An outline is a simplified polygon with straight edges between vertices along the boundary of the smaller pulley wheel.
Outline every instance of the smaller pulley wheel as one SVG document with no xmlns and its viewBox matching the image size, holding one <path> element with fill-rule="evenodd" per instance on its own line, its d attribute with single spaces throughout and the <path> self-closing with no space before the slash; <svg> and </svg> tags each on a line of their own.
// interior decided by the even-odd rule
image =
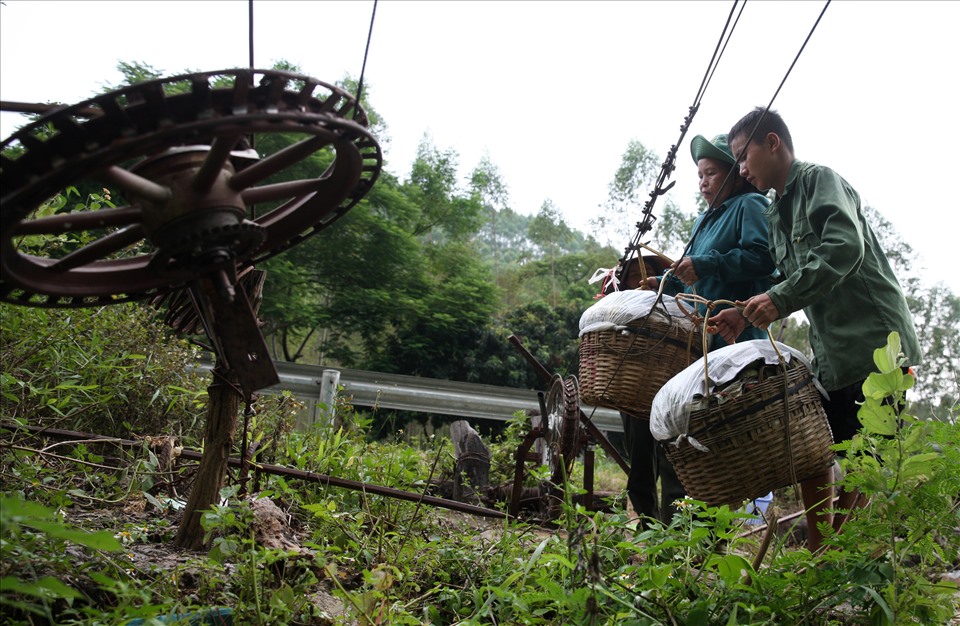
<svg viewBox="0 0 960 626">
<path fill-rule="evenodd" d="M 553 481 L 558 482 L 570 474 L 575 459 L 581 448 L 581 435 L 579 393 L 578 381 L 574 375 L 563 377 L 555 375 L 545 399 L 546 414 L 541 421 L 545 446 L 542 453 L 543 464 L 549 467 Z"/>
</svg>

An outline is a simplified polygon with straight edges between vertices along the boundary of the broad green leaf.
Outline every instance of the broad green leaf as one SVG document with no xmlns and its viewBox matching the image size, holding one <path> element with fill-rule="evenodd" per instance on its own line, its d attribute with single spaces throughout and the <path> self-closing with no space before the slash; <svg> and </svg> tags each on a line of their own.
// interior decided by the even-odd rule
<svg viewBox="0 0 960 626">
<path fill-rule="evenodd" d="M 663 566 L 657 566 L 651 567 L 649 573 L 650 574 L 649 581 L 657 588 L 664 588 L 672 571 L 672 567 L 665 565 Z"/>
<path fill-rule="evenodd" d="M 735 604 L 732 612 L 725 626 L 738 626 L 739 623 L 737 618 L 738 606 Z"/>
<path fill-rule="evenodd" d="M 918 444 L 925 433 L 925 429 L 918 424 L 914 424 L 911 428 L 905 428 L 905 435 L 902 446 L 905 451 L 909 451 L 916 447 L 918 449 L 922 448 L 922 443 Z"/>
<path fill-rule="evenodd" d="M 36 521 L 31 521 L 24 524 L 44 532 L 49 536 L 69 541 L 93 549 L 108 551 L 118 551 L 122 549 L 120 541 L 116 539 L 110 531 L 96 531 L 92 532 L 67 526 L 58 522 Z"/>
<path fill-rule="evenodd" d="M 154 496 L 146 491 L 143 491 L 142 494 L 147 501 L 157 509 L 161 511 L 166 510 L 167 507 L 158 499 Z"/>
<path fill-rule="evenodd" d="M 908 457 L 903 463 L 901 470 L 902 478 L 918 478 L 922 480 L 928 480 L 933 474 L 933 462 L 941 456 L 935 452 L 929 452 Z"/>
<path fill-rule="evenodd" d="M 899 393 L 902 391 L 904 376 L 900 369 L 896 369 L 882 374 L 874 373 L 869 374 L 862 387 L 865 398 L 882 399 Z"/>
<path fill-rule="evenodd" d="M 881 404 L 875 401 L 868 401 L 861 406 L 858 412 L 858 418 L 866 431 L 870 433 L 892 436 L 896 433 L 897 425 L 896 416 L 891 406 Z"/>
<path fill-rule="evenodd" d="M 886 373 L 899 368 L 899 364 L 901 349 L 900 335 L 896 332 L 892 332 L 888 335 L 887 346 L 874 350 L 874 361 L 878 369 L 882 373 Z"/>
<path fill-rule="evenodd" d="M 687 626 L 709 626 L 710 623 L 708 611 L 704 608 L 699 606 L 692 609 L 689 613 L 686 622 Z"/>
<path fill-rule="evenodd" d="M 911 374 L 905 374 L 903 378 L 901 385 L 901 389 L 904 391 L 911 389 L 915 386 L 916 382 L 915 377 Z"/>
<path fill-rule="evenodd" d="M 717 573 L 727 586 L 731 587 L 737 585 L 743 577 L 744 574 L 754 574 L 752 566 L 747 560 L 740 556 L 735 554 L 728 554 L 718 559 L 716 563 Z"/>
<path fill-rule="evenodd" d="M 895 622 L 892 611 L 886 601 L 882 598 L 878 592 L 871 587 L 867 586 L 861 586 L 862 589 L 868 593 L 874 599 L 878 606 L 882 611 L 886 619 L 885 624 L 894 624 Z"/>
<path fill-rule="evenodd" d="M 82 597 L 79 592 L 57 579 L 50 576 L 43 577 L 34 582 L 26 582 L 10 576 L 0 579 L 0 592 L 9 593 L 19 593 L 39 598 L 55 598 L 72 599 Z"/>
<path fill-rule="evenodd" d="M 38 503 L 13 497 L 0 498 L 0 517 L 17 521 L 23 521 L 27 519 L 36 520 L 49 520 L 56 519 L 55 512 L 51 509 Z"/>
</svg>

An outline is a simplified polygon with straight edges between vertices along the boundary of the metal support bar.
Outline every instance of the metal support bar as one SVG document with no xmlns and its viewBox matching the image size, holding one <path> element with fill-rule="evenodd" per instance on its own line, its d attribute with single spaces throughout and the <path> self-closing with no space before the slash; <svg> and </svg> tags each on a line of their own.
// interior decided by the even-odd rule
<svg viewBox="0 0 960 626">
<path fill-rule="evenodd" d="M 504 519 L 509 516 L 504 512 L 428 495 L 420 494 L 383 486 L 330 476 L 323 474 L 263 463 L 251 464 L 255 471 L 305 480 L 331 486 L 345 488 L 366 493 L 372 493 L 406 501 L 416 502 L 485 517 Z M 145 444 L 141 441 L 121 439 L 89 433 L 42 427 L 23 426 L 4 422 L 4 426 L 16 430 L 27 430 L 38 435 L 71 440 L 95 440 L 100 439 L 128 447 L 141 447 Z M 180 453 L 179 458 L 199 460 L 203 457 L 202 452 L 184 449 Z M 241 467 L 242 459 L 230 457 L 227 464 L 232 467 Z"/>
<path fill-rule="evenodd" d="M 457 418 L 507 421 L 518 411 L 539 410 L 536 390 L 521 389 L 340 368 L 336 368 L 340 373 L 341 394 L 350 404 L 360 407 L 369 407 L 444 415 Z M 305 403 L 312 417 L 320 397 L 323 371 L 329 367 L 274 361 L 281 382 L 257 393 L 279 393 L 286 390 Z M 586 428 L 606 432 L 622 432 L 622 421 L 617 411 L 606 408 L 585 407 L 593 416 Z M 204 371 L 210 371 L 213 361 L 201 361 L 195 368 Z"/>
</svg>

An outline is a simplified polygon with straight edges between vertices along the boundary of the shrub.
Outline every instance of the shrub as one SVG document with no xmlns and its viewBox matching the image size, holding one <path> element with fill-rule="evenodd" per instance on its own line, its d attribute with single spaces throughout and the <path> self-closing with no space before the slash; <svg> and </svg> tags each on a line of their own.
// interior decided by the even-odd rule
<svg viewBox="0 0 960 626">
<path fill-rule="evenodd" d="M 5 364 L 0 379 L 0 412 L 3 418 L 20 420 L 27 424 L 42 424 L 115 436 L 126 436 L 132 433 L 151 434 L 174 431 L 180 433 L 193 430 L 204 413 L 205 392 L 201 379 L 189 370 L 198 353 L 184 341 L 174 338 L 152 309 L 138 304 L 123 304 L 87 309 L 41 309 L 1 304 L 0 309 L 3 331 L 0 337 L 0 360 Z"/>
</svg>

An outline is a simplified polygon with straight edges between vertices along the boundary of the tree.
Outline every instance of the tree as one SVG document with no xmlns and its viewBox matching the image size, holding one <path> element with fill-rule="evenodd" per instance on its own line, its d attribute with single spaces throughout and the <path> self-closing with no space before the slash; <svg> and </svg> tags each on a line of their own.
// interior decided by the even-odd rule
<svg viewBox="0 0 960 626">
<path fill-rule="evenodd" d="M 530 224 L 528 234 L 529 238 L 537 247 L 538 256 L 546 262 L 551 283 L 551 301 L 553 306 L 557 306 L 557 261 L 563 251 L 567 250 L 572 238 L 572 231 L 565 223 L 559 211 L 553 202 L 548 199 L 543 203 L 539 212 Z"/>
<path fill-rule="evenodd" d="M 419 215 L 413 234 L 417 236 L 444 237 L 459 240 L 474 234 L 482 222 L 482 206 L 478 198 L 462 194 L 457 186 L 458 153 L 453 150 L 440 151 L 431 144 L 426 134 L 418 147 L 417 157 L 412 166 L 409 180 L 405 186 L 405 191 L 414 203 L 419 206 Z"/>
<path fill-rule="evenodd" d="M 649 150 L 638 140 L 631 138 L 621 158 L 621 163 L 608 186 L 608 198 L 601 208 L 605 210 L 591 221 L 597 233 L 606 233 L 611 239 L 628 242 L 634 230 L 634 225 L 629 214 L 643 204 L 642 193 L 645 187 L 652 188 L 658 172 L 659 160 L 655 153 Z"/>
<path fill-rule="evenodd" d="M 268 276 L 261 313 L 266 323 L 264 333 L 275 344 L 275 356 L 294 361 L 306 358 L 313 362 L 338 363 L 350 367 L 358 367 L 366 360 L 365 351 L 380 344 L 393 327 L 405 325 L 418 311 L 416 302 L 427 287 L 425 266 L 420 243 L 411 231 L 417 218 L 417 210 L 390 175 L 383 176 L 362 201 L 334 225 L 267 262 Z"/>
<path fill-rule="evenodd" d="M 517 213 L 509 207 L 495 211 L 495 215 L 482 225 L 474 237 L 477 252 L 494 266 L 499 286 L 503 288 L 507 287 L 501 281 L 501 272 L 510 272 L 511 268 L 530 259 L 534 254 L 534 246 L 528 237 L 529 227 L 533 217 Z"/>
<path fill-rule="evenodd" d="M 494 277 L 498 281 L 501 252 L 501 240 L 498 235 L 497 220 L 500 211 L 508 210 L 509 194 L 497 168 L 486 154 L 470 175 L 470 188 L 473 195 L 481 204 L 488 218 L 484 225 L 489 229 L 489 236 L 486 241 L 490 246 L 493 257 Z"/>
<path fill-rule="evenodd" d="M 465 359 L 473 350 L 483 329 L 490 321 L 496 305 L 495 289 L 487 265 L 478 260 L 466 243 L 450 243 L 442 245 L 432 244 L 424 247 L 429 277 L 418 300 L 414 304 L 415 314 L 407 317 L 403 326 L 396 327 L 379 350 L 370 345 L 369 366 L 377 371 L 392 372 L 453 380 L 468 380 L 470 373 Z"/>
<path fill-rule="evenodd" d="M 918 406 L 914 412 L 918 415 L 940 419 L 948 419 L 950 409 L 960 403 L 960 336 L 960 326 L 957 321 L 960 317 L 960 298 L 940 282 L 932 287 L 925 287 L 910 296 L 909 301 L 923 355 L 917 370 L 918 376 Z"/>
<path fill-rule="evenodd" d="M 919 256 L 910 244 L 903 240 L 893 224 L 872 206 L 864 206 L 864 212 L 897 276 L 911 311 L 922 353 L 917 372 L 918 376 L 916 390 L 919 406 L 915 413 L 929 417 L 946 417 L 948 408 L 960 401 L 960 327 L 957 322 L 960 317 L 960 299 L 943 284 L 929 286 L 922 281 L 923 269 Z"/>
<path fill-rule="evenodd" d="M 578 303 L 572 302 L 553 307 L 539 301 L 522 305 L 507 314 L 500 325 L 488 325 L 478 338 L 478 342 L 467 363 L 469 370 L 467 381 L 488 384 L 530 389 L 544 389 L 544 384 L 536 372 L 508 340 L 509 335 L 517 335 L 527 350 L 551 372 L 564 375 L 577 373 L 579 365 L 579 321 L 584 308 Z"/>
<path fill-rule="evenodd" d="M 601 233 L 606 241 L 629 243 L 635 234 L 641 215 L 641 209 L 649 199 L 649 192 L 654 189 L 660 170 L 660 158 L 636 139 L 631 139 L 621 158 L 621 163 L 608 186 L 608 198 L 602 206 L 603 211 L 590 222 L 597 233 Z M 660 224 L 653 249 L 666 252 L 675 248 L 678 253 L 687 240 L 695 218 L 684 214 L 671 199 L 661 197 L 662 217 L 654 224 Z"/>
<path fill-rule="evenodd" d="M 663 207 L 662 214 L 655 224 L 655 238 L 656 246 L 651 246 L 675 260 L 681 255 L 692 235 L 693 228 L 697 215 L 685 213 L 671 201 L 665 201 Z"/>
<path fill-rule="evenodd" d="M 151 65 L 143 62 L 137 61 L 128 62 L 120 60 L 117 64 L 117 70 L 121 73 L 122 79 L 117 85 L 104 85 L 103 93 L 140 83 L 161 78 L 167 74 L 163 70 L 155 68 Z"/>
</svg>

